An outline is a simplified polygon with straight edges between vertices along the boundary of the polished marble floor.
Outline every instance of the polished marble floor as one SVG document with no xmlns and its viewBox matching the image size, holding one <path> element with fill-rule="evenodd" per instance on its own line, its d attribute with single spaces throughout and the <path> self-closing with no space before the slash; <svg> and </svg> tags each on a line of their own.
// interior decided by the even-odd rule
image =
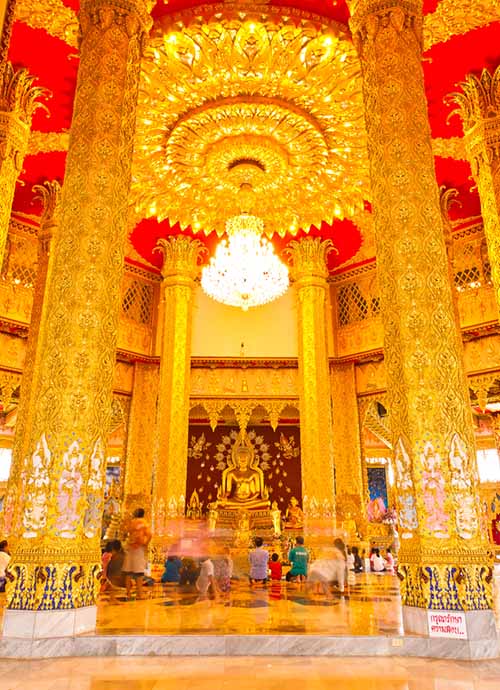
<svg viewBox="0 0 500 690">
<path fill-rule="evenodd" d="M 390 635 L 402 633 L 401 610 L 397 577 L 388 574 L 378 575 L 357 575 L 356 585 L 350 587 L 343 597 L 333 589 L 332 599 L 307 591 L 305 585 L 281 583 L 250 588 L 246 579 L 234 584 L 227 599 L 220 597 L 217 601 L 202 599 L 193 591 L 181 591 L 175 586 L 162 587 L 157 585 L 145 601 L 125 601 L 124 595 L 119 595 L 119 603 L 113 604 L 103 597 L 99 603 L 97 626 L 98 633 L 109 635 L 151 634 L 155 635 L 206 634 L 289 634 L 368 635 Z"/>
<path fill-rule="evenodd" d="M 119 658 L 96 658 L 25 661 L 0 661 L 0 689 L 5 690 L 217 690 L 233 688 L 240 690 L 326 690 L 332 688 L 336 690 L 498 690 L 500 686 L 500 660 L 476 662 L 388 658 L 335 659 L 307 657 L 278 657 L 214 658 L 173 657 L 167 658 L 123 657 Z"/>
<path fill-rule="evenodd" d="M 118 592 L 116 603 L 110 602 L 107 595 L 101 595 L 98 605 L 97 634 L 109 636 L 148 635 L 313 635 L 346 636 L 391 636 L 404 634 L 397 577 L 389 575 L 362 574 L 356 576 L 356 584 L 350 587 L 342 597 L 334 589 L 332 599 L 306 591 L 305 585 L 283 583 L 251 589 L 246 579 L 234 584 L 227 599 L 201 600 L 195 591 L 182 591 L 175 586 L 155 586 L 144 601 L 126 601 L 124 591 Z M 495 579 L 497 625 L 500 632 L 500 571 Z M 0 627 L 3 615 L 3 602 L 0 598 Z"/>
</svg>

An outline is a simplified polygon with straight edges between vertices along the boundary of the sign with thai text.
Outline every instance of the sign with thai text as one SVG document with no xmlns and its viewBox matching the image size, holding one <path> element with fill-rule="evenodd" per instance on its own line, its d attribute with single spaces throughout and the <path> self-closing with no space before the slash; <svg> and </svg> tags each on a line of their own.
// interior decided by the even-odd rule
<svg viewBox="0 0 500 690">
<path fill-rule="evenodd" d="M 446 637 L 458 639 L 467 639 L 467 633 L 465 613 L 458 611 L 434 611 L 428 611 L 428 628 L 430 637 Z"/>
</svg>

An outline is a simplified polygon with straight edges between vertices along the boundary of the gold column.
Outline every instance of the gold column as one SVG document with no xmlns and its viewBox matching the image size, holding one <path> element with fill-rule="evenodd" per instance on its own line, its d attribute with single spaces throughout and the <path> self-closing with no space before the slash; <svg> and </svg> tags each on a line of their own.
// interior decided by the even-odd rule
<svg viewBox="0 0 500 690">
<path fill-rule="evenodd" d="M 4 510 L 1 515 L 3 519 L 3 530 L 6 536 L 11 534 L 13 516 L 16 511 L 16 503 L 20 493 L 20 475 L 27 450 L 26 445 L 29 440 L 27 428 L 33 415 L 36 400 L 32 393 L 37 387 L 37 379 L 40 374 L 40 363 L 41 351 L 37 345 L 44 304 L 46 306 L 45 294 L 46 284 L 52 281 L 53 262 L 50 247 L 58 226 L 60 213 L 61 187 L 57 181 L 47 181 L 42 185 L 36 185 L 33 189 L 42 201 L 43 209 L 38 232 L 38 249 L 36 278 L 33 290 L 33 301 L 21 387 L 21 393 L 16 422 L 12 465 L 7 490 Z"/>
<path fill-rule="evenodd" d="M 122 515 L 126 516 L 132 513 L 136 508 L 143 507 L 149 515 L 151 508 L 151 497 L 153 477 L 153 445 L 151 441 L 152 431 L 155 427 L 157 398 L 158 394 L 159 369 L 157 365 L 137 362 L 134 367 L 134 378 L 132 400 L 129 421 L 129 425 L 125 465 L 124 488 L 124 495 L 122 505 Z"/>
<path fill-rule="evenodd" d="M 0 61 L 5 61 L 7 58 L 13 22 L 14 22 L 15 8 L 16 0 L 0 0 Z"/>
<path fill-rule="evenodd" d="M 491 268 L 491 274 L 497 300 L 497 305 L 500 310 L 500 65 L 492 75 L 487 69 L 483 70 L 480 77 L 470 74 L 462 85 L 462 93 L 455 93 L 448 99 L 459 106 L 455 111 L 461 116 L 467 154 L 479 192 L 484 228 Z"/>
<path fill-rule="evenodd" d="M 80 5 L 81 40 L 80 63 L 61 206 L 60 229 L 53 247 L 52 270 L 47 285 L 38 338 L 38 373 L 31 394 L 36 403 L 26 425 L 25 455 L 20 473 L 22 489 L 13 523 L 16 540 L 7 590 L 7 608 L 26 611 L 25 627 L 32 626 L 35 635 L 40 614 L 50 614 L 54 623 L 63 610 L 94 606 L 99 583 L 100 561 L 100 531 L 103 501 L 106 445 L 110 420 L 121 280 L 122 276 L 135 119 L 142 48 L 151 21 L 146 0 L 83 0 Z M 77 616 L 61 617 L 58 635 L 95 627 L 94 608 Z M 15 635 L 19 618 L 5 611 L 4 634 Z"/>
<path fill-rule="evenodd" d="M 195 279 L 198 275 L 200 258 L 206 250 L 200 241 L 183 236 L 159 240 L 157 247 L 163 255 L 162 277 L 163 328 L 159 380 L 159 393 L 157 409 L 157 444 L 153 500 L 154 510 L 153 522 L 154 542 L 160 544 L 170 534 L 172 521 L 184 516 L 187 464 L 189 412 L 191 335 Z"/>
<path fill-rule="evenodd" d="M 356 531 L 360 534 L 364 533 L 366 520 L 363 481 L 363 461 L 361 447 L 361 438 L 356 390 L 355 367 L 352 362 L 336 364 L 331 367 L 332 404 L 333 410 L 333 443 L 335 462 L 335 479 L 337 522 L 338 526 L 347 529 L 352 536 L 356 536 L 350 524 L 354 521 L 356 526 Z"/>
<path fill-rule="evenodd" d="M 328 322 L 326 312 L 327 277 L 328 273 L 326 260 L 328 253 L 334 249 L 331 241 L 308 237 L 298 241 L 291 241 L 287 249 L 292 265 L 291 275 L 295 285 L 298 321 L 300 413 L 303 505 L 306 519 L 321 519 L 326 521 L 328 531 L 333 529 L 335 514 L 335 494 L 334 485 L 332 420 L 326 326 Z"/>
<path fill-rule="evenodd" d="M 9 62 L 0 62 L 0 225 L 0 266 L 2 266 L 15 187 L 27 151 L 33 114 L 38 107 L 45 107 L 36 99 L 46 94 L 46 90 L 40 87 L 33 87 L 34 77 L 30 75 L 26 69 L 15 70 Z"/>
<path fill-rule="evenodd" d="M 361 60 L 376 241 L 392 431 L 394 436 L 394 456 L 401 544 L 399 569 L 403 604 L 414 608 L 409 626 L 423 632 L 427 630 L 426 613 L 417 608 L 467 611 L 492 608 L 491 563 L 481 531 L 476 457 L 468 388 L 464 371 L 461 337 L 455 322 L 439 199 L 435 175 L 421 61 L 422 47 L 422 0 L 394 0 L 390 3 L 373 0 L 350 1 L 352 35 Z"/>
</svg>

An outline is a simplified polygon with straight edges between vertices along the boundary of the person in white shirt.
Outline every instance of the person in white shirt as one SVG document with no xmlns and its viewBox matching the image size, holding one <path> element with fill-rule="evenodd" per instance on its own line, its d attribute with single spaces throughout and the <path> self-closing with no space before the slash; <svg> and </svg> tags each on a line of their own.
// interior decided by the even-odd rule
<svg viewBox="0 0 500 690">
<path fill-rule="evenodd" d="M 355 557 L 350 547 L 347 547 L 347 569 L 350 571 L 354 571 L 355 567 Z"/>
<path fill-rule="evenodd" d="M 209 587 L 211 587 L 215 598 L 217 598 L 218 593 L 215 581 L 215 574 L 214 565 L 211 559 L 208 557 L 202 562 L 199 575 L 196 581 L 196 588 L 200 594 L 200 598 L 204 598 L 207 597 Z"/>
<path fill-rule="evenodd" d="M 380 555 L 379 549 L 374 549 L 372 554 L 370 558 L 371 568 L 372 572 L 380 573 L 385 571 L 386 565 L 385 559 Z"/>
<path fill-rule="evenodd" d="M 8 548 L 8 541 L 4 540 L 0 542 L 0 592 L 5 591 L 6 575 L 6 570 L 9 562 L 11 558 Z"/>
<path fill-rule="evenodd" d="M 329 547 L 324 547 L 320 554 L 320 558 L 316 559 L 310 566 L 307 579 L 308 585 L 308 589 L 314 588 L 318 594 L 321 590 L 329 599 L 333 599 L 330 589 L 330 583 L 336 580 L 341 596 L 344 592 L 344 588 L 346 571 L 346 558 L 345 547 L 341 539 L 336 539 L 333 548 Z"/>
<path fill-rule="evenodd" d="M 392 574 L 396 573 L 395 572 L 395 562 L 394 557 L 392 553 L 391 547 L 386 548 L 386 554 L 385 558 L 386 564 L 386 571 Z"/>
</svg>

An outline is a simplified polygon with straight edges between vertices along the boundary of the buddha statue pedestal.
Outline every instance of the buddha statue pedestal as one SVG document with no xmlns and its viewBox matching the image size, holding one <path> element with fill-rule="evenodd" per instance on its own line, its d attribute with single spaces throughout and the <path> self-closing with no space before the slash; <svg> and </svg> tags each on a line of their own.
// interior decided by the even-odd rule
<svg viewBox="0 0 500 690">
<path fill-rule="evenodd" d="M 254 532 L 274 534 L 273 521 L 270 509 L 256 509 L 252 510 L 240 509 L 232 509 L 218 508 L 217 513 L 216 529 L 228 529 L 234 532 L 238 530 L 242 531 L 246 530 L 246 526 L 248 523 L 248 532 Z"/>
</svg>

